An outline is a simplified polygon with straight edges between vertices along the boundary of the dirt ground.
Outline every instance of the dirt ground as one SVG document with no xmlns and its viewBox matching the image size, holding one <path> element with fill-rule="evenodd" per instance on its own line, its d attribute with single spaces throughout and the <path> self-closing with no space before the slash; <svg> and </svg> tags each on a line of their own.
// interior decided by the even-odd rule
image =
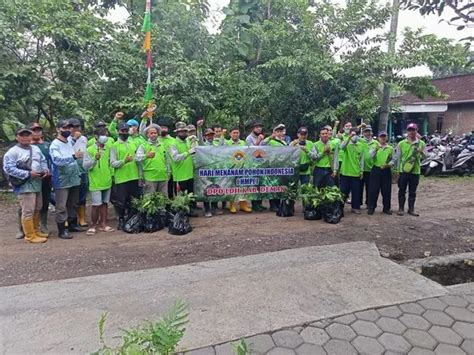
<svg viewBox="0 0 474 355">
<path fill-rule="evenodd" d="M 190 219 L 195 231 L 185 236 L 172 236 L 165 230 L 150 234 L 129 235 L 121 232 L 88 236 L 84 233 L 75 233 L 73 240 L 60 240 L 53 234 L 47 244 L 33 245 L 14 238 L 16 230 L 15 201 L 11 196 L 3 195 L 1 202 L 0 223 L 0 286 L 10 285 L 160 267 L 302 247 L 358 241 L 374 241 L 383 255 L 397 261 L 422 257 L 428 252 L 432 255 L 442 255 L 474 251 L 474 178 L 431 178 L 422 180 L 418 193 L 417 208 L 422 217 L 382 215 L 380 209 L 372 216 L 368 216 L 365 211 L 359 216 L 346 211 L 346 215 L 338 225 L 331 225 L 321 221 L 305 221 L 299 207 L 294 217 L 281 218 L 270 212 L 232 215 L 226 214 L 208 219 L 202 217 Z M 54 216 L 50 216 L 50 229 L 55 233 Z M 393 206 L 396 206 L 396 187 L 393 186 Z M 115 227 L 116 221 L 111 219 L 110 223 Z"/>
</svg>

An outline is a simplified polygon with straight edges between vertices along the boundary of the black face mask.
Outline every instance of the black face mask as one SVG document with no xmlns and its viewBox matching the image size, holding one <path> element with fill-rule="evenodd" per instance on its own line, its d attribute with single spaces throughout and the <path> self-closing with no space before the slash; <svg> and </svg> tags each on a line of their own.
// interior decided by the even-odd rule
<svg viewBox="0 0 474 355">
<path fill-rule="evenodd" d="M 161 134 L 162 137 L 166 137 L 168 135 L 168 131 L 164 131 L 162 130 L 160 134 Z"/>
<path fill-rule="evenodd" d="M 71 134 L 71 132 L 69 131 L 61 131 L 60 133 L 62 137 L 63 137 L 67 139 Z"/>
<path fill-rule="evenodd" d="M 120 133 L 119 136 L 121 140 L 126 141 L 128 139 L 129 135 L 128 133 Z"/>
<path fill-rule="evenodd" d="M 182 134 L 184 135 L 179 134 L 177 137 L 182 140 L 185 140 L 187 138 L 187 134 Z"/>
</svg>

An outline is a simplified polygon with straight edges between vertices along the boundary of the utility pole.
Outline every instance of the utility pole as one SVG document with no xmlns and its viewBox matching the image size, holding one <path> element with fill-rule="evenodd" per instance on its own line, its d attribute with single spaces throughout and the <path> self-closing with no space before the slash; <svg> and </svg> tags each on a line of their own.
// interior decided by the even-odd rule
<svg viewBox="0 0 474 355">
<path fill-rule="evenodd" d="M 383 94 L 381 107 L 379 119 L 379 131 L 383 130 L 387 131 L 388 120 L 390 109 L 390 82 L 387 82 L 393 73 L 391 69 L 388 69 L 385 74 L 385 81 L 383 87 Z M 399 0 L 393 0 L 392 5 L 392 12 L 391 19 L 389 36 L 388 41 L 388 51 L 389 57 L 394 57 L 396 53 L 396 42 L 398 22 L 399 10 Z"/>
</svg>

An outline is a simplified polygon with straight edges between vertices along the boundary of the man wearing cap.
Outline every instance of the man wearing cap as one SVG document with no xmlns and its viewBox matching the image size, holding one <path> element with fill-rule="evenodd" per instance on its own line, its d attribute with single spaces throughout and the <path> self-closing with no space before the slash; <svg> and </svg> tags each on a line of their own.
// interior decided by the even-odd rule
<svg viewBox="0 0 474 355">
<path fill-rule="evenodd" d="M 313 185 L 318 188 L 329 186 L 334 186 L 334 178 L 336 174 L 338 162 L 334 159 L 338 145 L 338 142 L 330 140 L 330 133 L 326 125 L 319 131 L 319 140 L 314 144 L 313 151 L 313 156 L 315 161 L 315 165 L 313 173 Z"/>
<path fill-rule="evenodd" d="M 197 131 L 195 126 L 193 124 L 189 124 L 188 126 L 187 124 L 186 130 L 187 128 L 187 133 L 188 137 L 192 137 L 197 135 Z"/>
<path fill-rule="evenodd" d="M 363 176 L 364 162 L 363 147 L 356 129 L 351 128 L 349 135 L 341 144 L 340 150 L 337 153 L 337 155 L 342 154 L 342 163 L 340 171 L 340 188 L 342 193 L 347 197 L 351 194 L 351 205 L 353 213 L 360 214 L 360 207 L 361 203 L 360 198 L 360 180 Z M 335 158 L 338 162 L 340 160 Z"/>
<path fill-rule="evenodd" d="M 58 231 L 58 236 L 63 239 L 71 239 L 72 237 L 68 232 L 80 232 L 83 231 L 78 225 L 77 220 L 77 210 L 79 202 L 81 179 L 81 168 L 78 164 L 82 165 L 83 151 L 79 150 L 75 151 L 74 147 L 69 139 L 73 125 L 67 120 L 60 120 L 57 124 L 57 136 L 50 145 L 50 152 L 52 163 L 52 178 L 53 188 L 55 192 L 56 206 L 56 220 Z M 65 226 L 66 220 L 68 223 L 68 231 L 66 230 Z"/>
<path fill-rule="evenodd" d="M 160 134 L 160 127 L 156 124 L 151 124 L 144 130 L 149 140 L 145 143 L 140 145 L 137 151 L 137 161 L 141 161 L 143 166 L 143 176 L 145 183 L 144 193 L 152 193 L 158 191 L 168 196 L 168 182 L 170 170 L 168 156 L 163 145 L 159 142 L 158 138 Z"/>
<path fill-rule="evenodd" d="M 77 213 L 79 226 L 83 227 L 87 226 L 86 215 L 86 202 L 88 190 L 88 176 L 86 172 L 83 167 L 82 158 L 78 158 L 78 165 L 81 171 L 81 180 L 79 202 Z M 82 155 L 86 152 L 88 140 L 82 133 L 82 123 L 78 118 L 73 118 L 69 120 L 69 121 L 72 126 L 71 130 L 71 134 L 68 138 L 68 140 L 73 146 L 75 152 L 80 152 Z"/>
<path fill-rule="evenodd" d="M 307 139 L 308 131 L 306 127 L 300 127 L 297 132 L 298 139 L 295 140 L 290 143 L 290 147 L 291 146 L 300 148 L 299 175 L 300 184 L 309 184 L 311 175 L 311 170 L 314 154 L 313 147 L 314 149 L 314 143 Z"/>
<path fill-rule="evenodd" d="M 398 194 L 399 208 L 398 215 L 401 216 L 404 214 L 404 210 L 406 198 L 406 191 L 408 187 L 408 214 L 415 216 L 419 216 L 419 214 L 415 212 L 415 207 L 416 193 L 419 182 L 421 169 L 420 168 L 420 162 L 424 155 L 425 143 L 417 137 L 417 125 L 414 123 L 410 123 L 407 127 L 407 137 L 398 143 L 394 156 L 394 163 L 395 169 L 399 172 L 398 185 L 399 189 Z"/>
<path fill-rule="evenodd" d="M 103 121 L 99 121 L 93 125 L 95 130 L 104 128 L 108 131 L 107 126 L 105 122 Z M 95 145 L 96 143 L 96 137 L 94 136 L 90 138 L 87 143 L 87 147 L 90 147 Z M 108 139 L 106 144 L 110 147 L 114 142 L 115 140 L 111 137 L 109 132 L 107 133 L 108 135 Z"/>
<path fill-rule="evenodd" d="M 176 122 L 175 131 L 177 135 L 173 144 L 169 146 L 171 161 L 171 165 L 173 178 L 177 185 L 177 189 L 190 193 L 194 192 L 194 178 L 193 180 L 194 173 L 192 155 L 195 154 L 195 147 L 187 139 L 187 133 L 186 124 L 183 122 Z M 193 203 L 193 211 L 191 212 L 191 216 L 197 216 L 195 212 L 196 205 Z"/>
<path fill-rule="evenodd" d="M 392 214 L 391 209 L 391 190 L 392 180 L 391 169 L 393 162 L 393 152 L 394 150 L 392 146 L 388 144 L 387 135 L 386 131 L 380 131 L 378 135 L 378 141 L 376 146 L 370 149 L 370 156 L 372 159 L 373 166 L 370 175 L 370 180 L 368 202 L 368 214 L 373 215 L 376 207 L 379 194 L 381 191 L 383 203 L 383 213 L 390 215 Z"/>
<path fill-rule="evenodd" d="M 263 124 L 259 119 L 255 119 L 252 124 L 252 132 L 247 136 L 246 141 L 247 145 L 251 147 L 254 146 L 260 146 L 264 139 L 263 128 Z M 260 212 L 268 209 L 262 205 L 262 200 L 252 200 L 252 211 Z"/>
<path fill-rule="evenodd" d="M 49 153 L 50 142 L 44 140 L 43 129 L 39 123 L 35 122 L 30 125 L 29 129 L 32 131 L 32 144 L 39 148 L 46 159 L 48 167 L 48 173 L 43 177 L 42 182 L 42 207 L 40 213 L 40 229 L 42 233 L 49 234 L 47 223 L 48 214 L 48 210 L 50 202 L 51 196 L 52 184 L 50 170 L 51 172 L 51 157 Z"/>
<path fill-rule="evenodd" d="M 4 171 L 8 176 L 21 207 L 21 222 L 25 240 L 32 243 L 43 243 L 47 241 L 48 234 L 41 233 L 39 229 L 40 213 L 42 201 L 41 196 L 42 178 L 48 174 L 48 166 L 45 158 L 38 147 L 31 144 L 32 131 L 25 128 L 19 128 L 16 133 L 17 144 L 8 150 L 3 159 L 3 167 Z"/>
<path fill-rule="evenodd" d="M 118 230 L 123 229 L 126 216 L 130 214 L 131 208 L 131 202 L 134 197 L 138 198 L 140 194 L 139 185 L 139 171 L 136 157 L 136 153 L 138 148 L 134 143 L 130 141 L 129 132 L 129 124 L 122 122 L 119 126 L 119 133 L 117 141 L 113 145 L 110 150 L 110 164 L 114 171 L 114 178 L 115 182 L 113 195 L 114 194 L 113 202 L 117 209 L 119 216 Z"/>
<path fill-rule="evenodd" d="M 169 147 L 175 142 L 175 138 L 171 137 L 169 133 L 169 128 L 170 124 L 169 120 L 163 117 L 158 119 L 157 123 L 160 127 L 160 136 L 158 139 L 159 142 L 163 147 L 167 155 L 168 162 L 170 162 L 170 152 Z M 170 170 L 170 175 L 168 183 L 168 197 L 171 198 L 175 195 L 175 191 L 176 191 L 172 174 Z"/>
<path fill-rule="evenodd" d="M 141 144 L 145 143 L 146 141 L 144 137 L 140 134 L 139 129 L 139 125 L 138 121 L 134 119 L 131 119 L 127 121 L 127 125 L 129 126 L 129 137 L 130 143 L 134 143 L 137 147 Z"/>
<path fill-rule="evenodd" d="M 91 199 L 91 227 L 86 231 L 87 235 L 96 235 L 96 228 L 104 232 L 111 232 L 115 230 L 107 225 L 108 209 L 108 205 L 110 201 L 112 182 L 112 170 L 110 164 L 110 153 L 111 145 L 107 144 L 109 139 L 107 130 L 105 126 L 94 129 L 95 144 L 87 149 L 83 162 L 84 169 L 88 172 L 89 182 L 89 188 Z"/>
<path fill-rule="evenodd" d="M 371 125 L 366 125 L 362 130 L 363 138 L 360 140 L 363 145 L 364 163 L 364 168 L 363 177 L 360 182 L 361 184 L 360 194 L 360 198 L 361 204 L 363 201 L 363 196 L 364 186 L 366 193 L 365 199 L 365 203 L 368 207 L 368 200 L 370 185 L 370 180 L 371 172 L 373 165 L 373 158 L 370 154 L 370 151 L 374 149 L 378 146 L 377 140 L 373 139 L 373 134 L 372 130 Z"/>
<path fill-rule="evenodd" d="M 118 138 L 118 127 L 123 121 L 125 117 L 124 112 L 123 112 L 119 110 L 114 114 L 114 118 L 108 128 L 110 138 L 111 137 L 116 141 Z"/>
</svg>

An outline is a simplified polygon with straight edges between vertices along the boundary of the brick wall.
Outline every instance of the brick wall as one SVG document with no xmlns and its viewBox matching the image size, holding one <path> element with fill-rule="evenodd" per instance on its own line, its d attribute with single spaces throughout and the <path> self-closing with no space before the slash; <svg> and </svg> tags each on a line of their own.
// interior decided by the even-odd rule
<svg viewBox="0 0 474 355">
<path fill-rule="evenodd" d="M 428 130 L 430 135 L 436 130 L 437 126 L 438 116 L 443 116 L 442 125 L 442 133 L 446 133 L 448 130 L 452 130 L 454 134 L 460 134 L 467 133 L 474 129 L 474 103 L 464 104 L 448 105 L 448 110 L 443 113 L 429 113 L 428 118 Z"/>
</svg>

